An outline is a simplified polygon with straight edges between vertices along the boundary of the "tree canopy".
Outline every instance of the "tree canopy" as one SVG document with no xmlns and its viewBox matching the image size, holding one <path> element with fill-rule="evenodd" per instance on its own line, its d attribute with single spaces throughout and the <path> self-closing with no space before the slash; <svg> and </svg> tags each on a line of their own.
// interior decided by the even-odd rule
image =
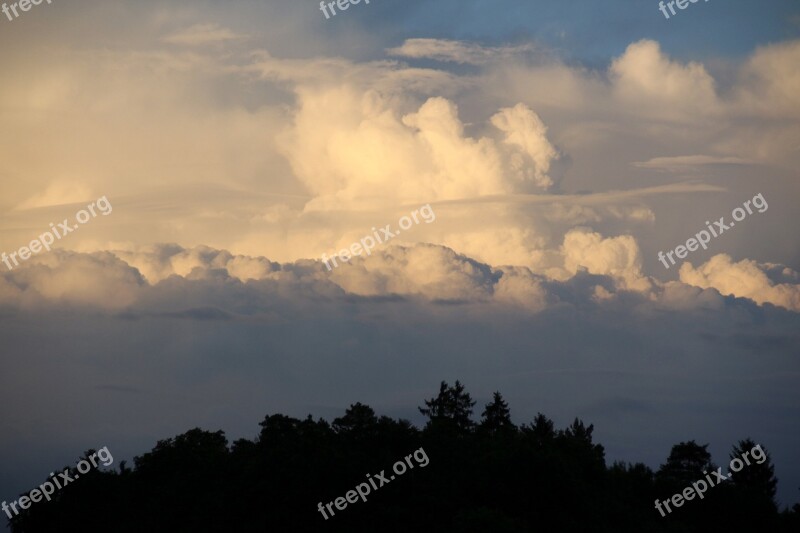
<svg viewBox="0 0 800 533">
<path fill-rule="evenodd" d="M 32 533 L 70 530 L 85 532 L 244 532 L 283 531 L 312 532 L 464 532 L 520 533 L 546 530 L 608 532 L 799 531 L 800 505 L 779 513 L 776 504 L 774 466 L 766 448 L 747 438 L 734 445 L 729 460 L 749 454 L 750 463 L 723 483 L 709 490 L 704 499 L 689 501 L 663 518 L 654 507 L 654 500 L 667 500 L 715 468 L 707 446 L 692 441 L 676 443 L 656 473 L 644 464 L 617 463 L 606 465 L 604 446 L 594 441 L 594 426 L 576 418 L 563 430 L 541 412 L 529 423 L 514 425 L 508 404 L 497 391 L 486 405 L 477 424 L 472 419 L 475 402 L 459 380 L 452 387 L 442 380 L 438 393 L 418 409 L 429 419 L 422 431 L 407 421 L 377 415 L 372 408 L 357 401 L 331 422 L 276 414 L 265 415 L 256 438 L 229 443 L 223 432 L 197 429 L 158 442 L 152 450 L 134 458 L 132 469 L 120 463 L 117 470 L 93 471 L 56 493 L 52 501 L 37 502 L 9 521 L 14 533 Z M 317 512 L 318 505 L 334 502 L 370 476 L 390 475 L 395 464 L 423 448 L 430 464 L 413 469 L 327 520 Z"/>
</svg>

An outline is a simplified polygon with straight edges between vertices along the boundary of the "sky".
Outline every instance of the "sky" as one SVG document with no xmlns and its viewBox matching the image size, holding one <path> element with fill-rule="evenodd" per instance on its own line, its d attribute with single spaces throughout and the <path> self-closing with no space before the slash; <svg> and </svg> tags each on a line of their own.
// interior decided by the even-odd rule
<svg viewBox="0 0 800 533">
<path fill-rule="evenodd" d="M 198 426 L 252 439 L 266 414 L 335 418 L 357 400 L 391 416 L 424 423 L 416 408 L 445 381 L 461 380 L 481 407 L 499 389 L 521 425 L 542 411 L 563 428 L 577 416 L 592 424 L 608 458 L 659 466 L 675 443 L 691 439 L 708 444 L 716 463 L 723 464 L 736 441 L 749 437 L 770 450 L 779 480 L 778 497 L 783 506 L 800 501 L 800 390 L 800 242 L 795 231 L 800 206 L 800 5 L 790 0 L 696 2 L 666 19 L 655 1 L 371 0 L 326 17 L 315 1 L 52 1 L 0 21 L 0 416 L 0 499 L 13 500 L 87 449 L 107 446 L 119 461 L 143 453 L 160 440 Z"/>
</svg>

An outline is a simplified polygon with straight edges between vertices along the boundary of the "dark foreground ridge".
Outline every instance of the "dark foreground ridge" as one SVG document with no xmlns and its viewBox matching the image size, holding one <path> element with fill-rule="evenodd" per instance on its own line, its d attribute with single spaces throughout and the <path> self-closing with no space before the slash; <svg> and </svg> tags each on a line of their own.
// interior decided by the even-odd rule
<svg viewBox="0 0 800 533">
<path fill-rule="evenodd" d="M 19 533 L 67 531 L 95 532 L 294 532 L 511 533 L 551 531 L 586 532 L 702 532 L 719 531 L 800 532 L 800 505 L 780 513 L 775 503 L 776 478 L 766 447 L 761 465 L 753 461 L 730 479 L 708 489 L 703 498 L 683 502 L 663 517 L 654 504 L 672 497 L 718 470 L 706 448 L 691 441 L 675 445 L 665 463 L 655 472 L 643 464 L 606 464 L 603 447 L 592 440 L 593 426 L 576 419 L 567 429 L 559 430 L 541 413 L 531 423 L 516 427 L 500 394 L 496 392 L 477 425 L 471 418 L 474 403 L 459 381 L 452 387 L 443 382 L 438 394 L 419 409 L 429 420 L 422 431 L 406 421 L 376 416 L 371 408 L 357 402 L 331 424 L 324 420 L 300 420 L 278 414 L 266 416 L 256 441 L 241 439 L 229 444 L 223 432 L 194 429 L 176 437 L 160 441 L 152 451 L 134 459 L 133 470 L 121 463 L 118 471 L 93 471 L 58 492 L 52 502 L 39 501 L 11 521 L 12 531 Z M 383 470 L 388 483 L 363 500 L 348 504 L 326 520 L 318 510 L 318 502 L 329 503 Z M 389 481 L 393 464 L 423 447 L 429 462 Z M 744 439 L 732 448 L 729 461 L 762 444 Z"/>
</svg>

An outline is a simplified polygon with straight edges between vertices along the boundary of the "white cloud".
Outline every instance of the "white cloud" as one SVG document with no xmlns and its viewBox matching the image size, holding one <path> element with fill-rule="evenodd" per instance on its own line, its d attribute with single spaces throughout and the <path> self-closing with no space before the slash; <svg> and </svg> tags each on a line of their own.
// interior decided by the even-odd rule
<svg viewBox="0 0 800 533">
<path fill-rule="evenodd" d="M 759 304 L 769 303 L 800 312 L 800 275 L 780 265 L 762 265 L 746 260 L 733 264 L 728 256 L 718 255 L 696 269 L 688 262 L 681 267 L 681 282 L 662 284 L 642 275 L 638 244 L 629 236 L 605 237 L 584 228 L 568 232 L 560 249 L 538 257 L 549 276 L 544 276 L 524 267 L 488 265 L 439 245 L 391 246 L 358 256 L 330 271 L 320 262 L 304 260 L 281 264 L 262 257 L 243 256 L 203 246 L 185 248 L 175 245 L 157 245 L 136 249 L 94 253 L 54 252 L 35 256 L 12 271 L 0 274 L 0 303 L 29 307 L 50 302 L 117 310 L 152 305 L 156 301 L 167 303 L 170 310 L 179 310 L 181 303 L 200 308 L 220 307 L 234 313 L 243 300 L 270 308 L 278 302 L 261 301 L 263 283 L 269 283 L 269 294 L 312 304 L 315 297 L 342 299 L 350 296 L 419 298 L 432 303 L 441 301 L 521 307 L 535 313 L 560 305 L 564 291 L 571 292 L 582 286 L 572 303 L 584 305 L 612 300 L 619 294 L 639 295 L 642 302 L 652 301 L 671 309 L 687 309 L 721 305 L 719 293 L 750 299 Z M 192 295 L 188 282 L 202 282 L 195 288 L 207 287 Z"/>
<path fill-rule="evenodd" d="M 739 113 L 754 114 L 778 119 L 793 118 L 800 118 L 800 71 L 796 68 L 800 61 L 800 39 L 761 47 L 754 52 L 741 69 L 735 95 Z"/>
<path fill-rule="evenodd" d="M 397 102 L 372 91 L 361 92 L 353 86 L 314 91 L 306 90 L 300 92 L 300 108 L 295 117 L 293 126 L 283 139 L 282 145 L 296 175 L 317 198 L 307 205 L 307 210 L 339 208 L 371 202 L 409 204 L 510 193 L 526 185 L 547 188 L 552 182 L 547 173 L 556 152 L 546 137 L 546 129 L 536 114 L 525 106 L 502 110 L 492 118 L 492 124 L 506 135 L 503 145 L 489 136 L 473 138 L 466 135 L 455 103 L 442 97 L 429 98 L 415 111 L 401 115 Z"/>
<path fill-rule="evenodd" d="M 568 273 L 574 274 L 582 267 L 594 274 L 607 275 L 623 280 L 628 287 L 643 290 L 649 289 L 651 285 L 649 281 L 643 277 L 641 270 L 641 256 L 638 245 L 633 237 L 626 235 L 608 238 L 604 238 L 598 233 L 581 228 L 569 231 L 565 236 L 562 251 L 564 258 L 564 266 Z"/>
<path fill-rule="evenodd" d="M 558 153 L 547 138 L 547 128 L 537 114 L 523 104 L 518 104 L 514 107 L 502 109 L 492 117 L 491 121 L 494 126 L 506 134 L 505 143 L 518 148 L 535 163 L 531 166 L 524 161 L 522 155 L 515 153 L 511 159 L 511 163 L 516 171 L 519 181 L 533 180 L 537 185 L 544 189 L 548 189 L 554 183 L 548 174 L 552 161 L 558 157 Z"/>
<path fill-rule="evenodd" d="M 642 40 L 628 46 L 624 54 L 613 61 L 610 70 L 616 96 L 627 104 L 635 107 L 637 112 L 646 116 L 656 116 L 665 120 L 685 119 L 691 117 L 693 113 L 699 113 L 703 116 L 718 114 L 719 106 L 714 80 L 701 63 L 692 62 L 683 65 L 671 60 L 663 54 L 658 43 L 651 40 Z"/>
<path fill-rule="evenodd" d="M 667 203 L 702 192 L 711 198 L 727 191 L 713 183 L 664 183 L 651 187 L 637 187 L 634 173 L 643 168 L 706 173 L 714 164 L 759 164 L 759 173 L 789 196 L 794 190 L 770 174 L 772 162 L 796 166 L 800 134 L 790 112 L 781 126 L 769 122 L 770 113 L 755 106 L 755 95 L 774 94 L 786 109 L 792 106 L 790 67 L 797 43 L 763 48 L 746 61 L 738 86 L 717 93 L 716 83 L 702 64 L 673 61 L 652 41 L 633 42 L 605 73 L 553 61 L 545 65 L 529 65 L 507 46 L 491 50 L 444 43 L 406 42 L 408 54 L 450 53 L 450 57 L 480 57 L 488 68 L 462 76 L 442 68 L 418 69 L 393 61 L 354 61 L 338 57 L 282 58 L 264 51 L 219 56 L 205 49 L 164 49 L 129 52 L 65 50 L 40 68 L 25 68 L 0 89 L 0 98 L 21 107 L 64 117 L 49 125 L 27 112 L 9 114 L 9 126 L 0 133 L 0 160 L 13 180 L 5 197 L 9 208 L 45 206 L 98 191 L 117 202 L 113 224 L 95 225 L 61 245 L 83 250 L 108 248 L 112 242 L 139 246 L 159 242 L 209 246 L 252 257 L 265 256 L 285 262 L 327 253 L 369 233 L 372 226 L 394 222 L 405 207 L 432 203 L 444 210 L 437 223 L 404 236 L 404 243 L 425 242 L 446 246 L 488 264 L 521 266 L 560 279 L 576 272 L 564 263 L 563 242 L 571 230 L 585 226 L 603 239 L 625 234 L 640 246 L 645 238 L 669 243 L 681 240 L 674 226 L 656 221 L 655 212 L 672 212 Z M 62 212 L 12 213 L 3 221 L 2 248 L 11 251 L 28 242 Z M 580 256 L 599 273 L 621 272 L 632 283 L 633 266 L 615 267 Z M 234 31 L 202 24 L 191 31 L 227 40 Z M 48 158 L 19 157 L 29 151 L 27 137 L 48 148 Z M 604 258 L 607 249 L 590 248 Z M 652 156 L 667 151 L 681 156 Z"/>
<path fill-rule="evenodd" d="M 67 252 L 56 251 L 42 255 L 33 257 L 15 270 L 5 274 L 6 291 L 0 290 L 0 298 L 9 298 L 6 303 L 16 303 L 24 308 L 45 304 L 61 303 L 84 307 L 112 310 L 127 308 L 135 302 L 145 282 L 138 271 L 108 252 L 101 252 L 93 254 L 76 254 Z M 17 289 L 8 292 L 9 284 Z"/>
<path fill-rule="evenodd" d="M 690 262 L 683 263 L 680 270 L 680 279 L 684 283 L 704 288 L 716 288 L 721 294 L 748 298 L 760 304 L 769 303 L 794 311 L 800 312 L 800 283 L 774 283 L 767 274 L 767 270 L 775 269 L 775 265 L 760 265 L 755 261 L 745 259 L 735 263 L 727 254 L 718 254 L 695 269 Z M 781 275 L 796 280 L 797 273 L 789 269 L 779 268 Z"/>
</svg>

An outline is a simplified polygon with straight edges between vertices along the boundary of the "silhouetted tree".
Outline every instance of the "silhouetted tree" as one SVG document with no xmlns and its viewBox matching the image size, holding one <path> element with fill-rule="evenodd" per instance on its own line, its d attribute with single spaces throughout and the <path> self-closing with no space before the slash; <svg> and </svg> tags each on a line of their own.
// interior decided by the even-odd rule
<svg viewBox="0 0 800 533">
<path fill-rule="evenodd" d="M 800 531 L 800 503 L 795 503 L 791 509 L 785 509 L 780 517 L 781 521 L 781 532 L 794 533 Z"/>
<path fill-rule="evenodd" d="M 494 392 L 492 402 L 486 404 L 479 427 L 483 432 L 492 435 L 502 432 L 504 433 L 516 430 L 516 427 L 511 420 L 510 411 L 506 402 L 504 401 L 500 392 Z"/>
<path fill-rule="evenodd" d="M 368 437 L 376 428 L 378 419 L 373 409 L 358 402 L 349 407 L 346 411 L 344 416 L 334 419 L 333 424 L 334 430 L 338 433 L 346 433 L 360 437 Z"/>
<path fill-rule="evenodd" d="M 538 413 L 531 424 L 522 426 L 522 433 L 531 441 L 535 448 L 539 449 L 543 449 L 552 445 L 556 436 L 553 421 L 541 413 Z"/>
<path fill-rule="evenodd" d="M 259 436 L 260 443 L 268 444 L 286 439 L 293 439 L 296 435 L 300 420 L 280 414 L 266 416 L 264 420 L 259 424 L 262 429 Z"/>
<path fill-rule="evenodd" d="M 665 464 L 661 465 L 657 473 L 658 478 L 674 486 L 685 487 L 697 480 L 705 477 L 705 472 L 710 472 L 715 468 L 711 461 L 711 455 L 707 450 L 708 444 L 700 446 L 692 440 L 674 445 Z"/>
<path fill-rule="evenodd" d="M 462 433 L 470 432 L 474 425 L 471 417 L 475 403 L 460 382 L 456 380 L 455 385 L 451 388 L 445 381 L 441 381 L 439 394 L 434 398 L 425 401 L 426 408 L 419 408 L 420 413 L 429 417 L 428 427 L 452 428 Z"/>
<path fill-rule="evenodd" d="M 747 492 L 750 496 L 770 503 L 774 510 L 778 510 L 775 498 L 778 479 L 774 476 L 774 467 L 769 453 L 750 439 L 746 439 L 739 442 L 737 446 L 733 446 L 729 457 L 731 461 L 737 459 L 745 464 L 740 471 L 733 474 L 732 481 L 735 486 Z M 751 453 L 758 445 L 758 460 Z M 749 464 L 741 458 L 746 454 L 749 456 Z"/>
<path fill-rule="evenodd" d="M 732 486 L 731 503 L 735 509 L 734 516 L 739 527 L 776 527 L 777 521 L 777 505 L 775 501 L 777 482 L 774 473 L 774 467 L 767 451 L 750 439 L 744 439 L 732 448 L 729 458 L 731 462 L 736 462 L 737 468 L 741 468 L 739 472 L 732 472 L 731 482 Z"/>
<path fill-rule="evenodd" d="M 575 418 L 572 424 L 558 434 L 558 439 L 563 442 L 562 446 L 567 449 L 574 452 L 575 456 L 583 459 L 587 468 L 598 470 L 605 468 L 604 455 L 604 449 L 601 445 L 593 443 L 592 436 L 594 427 L 591 423 L 587 428 L 581 419 Z"/>
</svg>

